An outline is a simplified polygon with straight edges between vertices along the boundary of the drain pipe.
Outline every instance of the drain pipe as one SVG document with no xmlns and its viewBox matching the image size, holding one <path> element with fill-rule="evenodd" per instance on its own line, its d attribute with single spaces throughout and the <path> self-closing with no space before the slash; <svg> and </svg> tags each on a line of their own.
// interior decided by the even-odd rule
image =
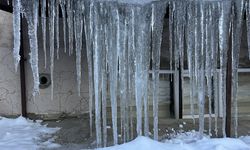
<svg viewBox="0 0 250 150">
<path fill-rule="evenodd" d="M 26 87 L 25 70 L 25 62 L 26 60 L 24 51 L 23 42 L 23 33 L 22 35 L 23 27 L 22 22 L 23 20 L 21 16 L 21 31 L 20 29 L 21 34 L 21 38 L 20 53 L 21 58 L 20 61 L 20 77 L 21 93 L 21 108 L 22 116 L 26 118 L 27 118 L 27 111 L 26 94 Z"/>
</svg>

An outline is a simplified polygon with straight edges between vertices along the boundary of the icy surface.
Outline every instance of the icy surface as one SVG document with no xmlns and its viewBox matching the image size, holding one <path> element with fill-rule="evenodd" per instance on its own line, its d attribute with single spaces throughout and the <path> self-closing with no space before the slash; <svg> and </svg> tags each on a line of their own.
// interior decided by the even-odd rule
<svg viewBox="0 0 250 150">
<path fill-rule="evenodd" d="M 38 122 L 34 122 L 31 120 L 26 119 L 22 117 L 19 117 L 15 119 L 10 119 L 2 117 L 0 117 L 0 129 L 1 127 L 0 133 L 1 137 L 0 138 L 0 146 L 2 150 L 10 150 L 8 149 L 17 150 L 38 149 L 42 148 L 45 149 L 56 148 L 60 147 L 60 145 L 53 143 L 53 138 L 50 136 L 59 130 L 59 128 L 49 128 L 45 126 L 47 125 L 42 125 Z"/>
<path fill-rule="evenodd" d="M 197 150 L 215 150 L 213 149 L 220 150 L 249 150 L 250 148 L 249 141 L 249 137 L 241 137 L 240 139 L 226 138 L 215 138 L 211 139 L 206 137 L 200 138 L 198 133 L 183 133 L 174 138 L 170 139 L 163 142 L 158 142 L 146 137 L 141 136 L 132 141 L 125 144 L 120 145 L 101 149 L 104 150 L 136 150 L 140 149 L 147 150 Z"/>
</svg>

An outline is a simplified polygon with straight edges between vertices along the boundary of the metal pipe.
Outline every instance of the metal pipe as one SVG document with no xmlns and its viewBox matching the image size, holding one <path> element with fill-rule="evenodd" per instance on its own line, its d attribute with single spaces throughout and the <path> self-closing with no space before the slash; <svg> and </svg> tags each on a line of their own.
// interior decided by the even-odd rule
<svg viewBox="0 0 250 150">
<path fill-rule="evenodd" d="M 25 63 L 26 59 L 25 58 L 25 54 L 23 44 L 23 36 L 22 32 L 23 28 L 22 23 L 22 16 L 21 19 L 21 38 L 20 55 L 21 56 L 20 63 L 20 77 L 21 93 L 21 109 L 22 115 L 23 117 L 27 117 L 27 112 L 26 95 L 26 87 L 25 70 Z"/>
</svg>

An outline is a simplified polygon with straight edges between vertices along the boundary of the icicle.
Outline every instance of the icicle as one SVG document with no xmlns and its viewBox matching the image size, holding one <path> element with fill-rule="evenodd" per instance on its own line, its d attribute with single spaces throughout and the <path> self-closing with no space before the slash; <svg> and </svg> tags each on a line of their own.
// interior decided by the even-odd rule
<svg viewBox="0 0 250 150">
<path fill-rule="evenodd" d="M 202 2 L 201 2 L 197 4 L 197 11 L 199 19 L 197 26 L 198 26 L 197 33 L 199 33 L 195 35 L 197 40 L 199 40 L 200 44 L 196 46 L 200 48 L 201 49 L 196 49 L 196 60 L 198 64 L 196 64 L 196 67 L 198 68 L 195 68 L 197 72 L 196 78 L 198 90 L 198 99 L 199 117 L 199 131 L 201 135 L 203 134 L 204 130 L 204 114 L 205 96 L 205 70 L 204 72 L 205 66 L 205 40 L 204 23 L 206 7 L 203 5 L 206 5 Z"/>
<path fill-rule="evenodd" d="M 53 80 L 54 76 L 54 39 L 55 33 L 54 29 L 55 21 L 54 22 L 55 18 L 55 0 L 51 0 L 49 3 L 49 31 L 50 34 L 49 38 L 50 36 L 49 42 L 50 40 L 50 64 L 51 80 L 51 100 L 53 100 L 54 90 L 54 78 Z"/>
<path fill-rule="evenodd" d="M 66 32 L 66 12 L 65 8 L 66 10 L 65 5 L 65 0 L 59 0 L 60 5 L 62 13 L 63 25 L 63 30 L 64 44 L 64 52 L 66 53 L 67 46 L 66 37 L 67 33 Z"/>
<path fill-rule="evenodd" d="M 148 43 L 149 37 L 150 39 L 148 32 L 147 34 L 143 31 L 147 31 L 150 30 L 150 23 L 146 16 L 150 15 L 153 12 L 150 12 L 151 9 L 145 6 L 146 7 L 142 8 L 137 7 L 135 10 L 135 17 L 136 17 L 138 21 L 135 25 L 137 33 L 136 46 L 135 65 L 135 86 L 136 106 L 136 115 L 137 125 L 136 129 L 137 133 L 138 136 L 142 135 L 142 120 L 143 102 L 143 98 L 145 90 L 141 87 L 145 86 L 145 82 L 148 82 L 144 80 L 145 72 L 149 69 L 145 69 L 146 65 L 146 61 L 148 61 L 148 57 L 144 54 L 149 50 L 149 41 Z M 139 15 L 142 14 L 144 15 Z"/>
<path fill-rule="evenodd" d="M 46 0 L 40 0 L 41 10 L 41 17 L 42 31 L 43 43 L 44 59 L 44 66 L 46 69 L 47 65 L 47 44 L 46 46 L 47 41 L 46 43 L 47 39 L 46 37 L 47 35 L 47 23 L 46 10 L 47 12 Z"/>
<path fill-rule="evenodd" d="M 103 143 L 105 148 L 107 145 L 107 120 L 106 113 L 107 95 L 107 70 L 108 72 L 107 63 L 108 56 L 107 54 L 109 49 L 108 40 L 107 25 L 104 25 L 104 44 L 105 46 L 103 50 L 102 65 L 102 117 L 103 125 L 102 123 L 103 131 Z M 104 9 L 104 15 L 107 16 L 107 9 Z"/>
<path fill-rule="evenodd" d="M 223 104 L 223 113 L 222 130 L 224 138 L 226 135 L 225 129 L 226 125 L 226 76 L 227 58 L 228 46 L 229 32 L 230 16 L 230 12 L 231 8 L 230 1 L 223 1 L 221 4 L 220 11 L 221 11 L 220 15 L 219 24 L 219 39 L 220 57 L 220 68 L 221 70 L 220 75 L 220 79 L 221 81 L 220 86 L 222 91 L 220 97 L 221 100 Z"/>
<path fill-rule="evenodd" d="M 92 43 L 92 34 L 93 28 L 91 20 L 92 20 L 93 15 L 92 10 L 93 12 L 93 3 L 84 2 L 84 23 L 85 37 L 86 41 L 87 57 L 88 67 L 89 89 L 89 114 L 90 134 L 92 137 L 93 125 L 93 119 L 92 115 L 93 105 L 93 100 L 94 96 L 93 89 L 93 81 L 94 83 L 93 76 L 93 60 Z"/>
<path fill-rule="evenodd" d="M 232 22 L 232 98 L 234 114 L 234 131 L 236 139 L 238 136 L 238 131 L 237 133 L 238 127 L 238 109 L 237 98 L 238 80 L 238 71 L 239 57 L 241 42 L 242 24 L 243 9 L 244 5 L 244 1 L 243 0 L 239 0 L 234 2 L 234 16 Z"/>
<path fill-rule="evenodd" d="M 121 14 L 120 17 L 123 17 L 119 19 L 121 20 L 119 26 L 120 38 L 120 42 L 119 65 L 119 77 L 120 95 L 120 101 L 121 125 L 121 133 L 120 133 L 123 142 L 126 142 L 127 137 L 126 132 L 126 131 L 128 127 L 128 123 L 126 120 L 127 101 L 128 97 L 127 98 L 128 91 L 127 87 L 128 75 L 127 70 L 128 72 L 127 55 L 127 22 L 126 18 L 127 13 L 125 12 L 126 13 L 122 16 Z"/>
<path fill-rule="evenodd" d="M 123 141 L 126 142 L 129 140 L 129 118 L 127 114 L 129 113 L 128 110 L 129 101 L 128 100 L 129 96 L 127 95 L 129 94 L 128 89 L 129 69 L 129 65 L 128 46 L 127 47 L 128 41 L 128 18 L 126 15 L 125 22 L 124 36 L 124 40 L 123 42 L 124 46 L 123 46 L 125 50 L 123 54 L 125 60 L 124 65 L 125 66 L 124 69 L 125 86 L 123 96 L 125 108 L 124 115 L 125 116 L 124 121 L 124 136 Z M 127 13 L 129 13 L 127 9 L 126 12 Z"/>
<path fill-rule="evenodd" d="M 148 79 L 149 74 L 148 70 L 150 62 L 150 58 L 151 59 L 149 51 L 144 51 L 145 55 L 144 57 L 145 65 L 144 76 L 143 74 L 144 78 L 144 93 L 143 97 L 144 101 L 144 134 L 145 136 L 149 136 L 149 124 L 148 109 L 149 111 L 148 106 L 148 81 L 149 83 Z M 149 41 L 148 43 L 150 43 Z"/>
<path fill-rule="evenodd" d="M 209 108 L 209 129 L 208 131 L 210 137 L 212 135 L 211 131 L 212 125 L 212 106 L 211 108 L 212 102 L 212 59 L 211 42 L 211 32 L 208 31 L 211 30 L 211 25 L 212 19 L 211 15 L 212 11 L 210 5 L 207 7 L 209 7 L 206 11 L 205 29 L 206 38 L 205 36 L 206 42 L 205 41 L 206 57 L 205 68 L 206 72 L 205 73 L 207 84 L 208 97 L 209 103 L 208 110 Z"/>
<path fill-rule="evenodd" d="M 38 8 L 38 1 L 33 2 L 35 3 L 31 3 L 27 0 L 23 0 L 22 3 L 22 5 L 25 17 L 26 17 L 28 25 L 28 31 L 30 47 L 30 62 L 33 75 L 34 82 L 33 95 L 34 96 L 37 94 L 39 94 L 39 81 L 38 62 L 38 47 L 37 34 Z"/>
<path fill-rule="evenodd" d="M 134 8 L 131 8 L 130 12 L 131 14 L 131 25 L 129 28 L 129 35 L 131 35 L 132 36 L 128 36 L 128 67 L 129 65 L 128 74 L 129 74 L 128 79 L 129 83 L 128 81 L 129 98 L 129 105 L 130 103 L 129 110 L 129 114 L 130 121 L 129 119 L 130 125 L 130 139 L 133 139 L 134 135 L 133 133 L 134 133 L 133 112 L 133 102 L 135 98 L 134 95 L 135 95 L 134 93 L 135 89 L 134 85 L 135 81 L 134 71 L 135 67 L 134 61 L 135 51 L 135 12 Z"/>
<path fill-rule="evenodd" d="M 77 78 L 77 86 L 78 96 L 80 96 L 81 88 L 81 63 L 82 47 L 82 39 L 83 33 L 82 35 L 83 29 L 81 28 L 83 28 L 82 11 L 82 9 L 81 2 L 77 1 L 78 2 L 74 5 L 76 6 L 75 9 L 74 21 L 75 37 L 76 41 L 75 39 L 76 56 L 76 62 Z"/>
<path fill-rule="evenodd" d="M 73 1 L 71 0 L 67 0 L 66 3 L 67 8 L 66 9 L 67 13 L 67 17 L 68 31 L 68 48 L 69 54 L 70 56 L 73 52 L 73 9 L 72 7 L 73 3 L 72 5 Z"/>
<path fill-rule="evenodd" d="M 122 139 L 124 135 L 123 133 L 124 129 L 125 117 L 125 101 L 124 96 L 126 87 L 125 78 L 125 65 L 124 67 L 125 59 L 125 51 L 124 42 L 125 37 L 124 36 L 124 32 L 121 31 L 124 31 L 125 24 L 124 19 L 125 16 L 122 16 L 120 13 L 119 15 L 119 22 L 117 25 L 117 30 L 119 33 L 119 38 L 117 41 L 118 45 L 119 43 L 119 48 L 117 47 L 118 54 L 119 60 L 119 64 L 118 69 L 119 67 L 118 78 L 119 76 L 118 91 L 119 91 L 118 96 L 120 100 L 120 136 Z"/>
<path fill-rule="evenodd" d="M 250 60 L 250 1 L 246 1 L 246 22 L 247 26 L 246 24 L 247 28 L 247 38 L 248 46 L 249 58 Z"/>
<path fill-rule="evenodd" d="M 187 22 L 187 29 L 186 33 L 187 41 L 187 46 L 188 64 L 189 76 L 190 80 L 189 81 L 191 90 L 190 91 L 190 113 L 192 117 L 193 121 L 193 123 L 195 123 L 194 112 L 194 79 L 193 75 L 194 71 L 193 67 L 194 63 L 193 55 L 194 57 L 194 34 L 193 29 L 195 29 L 194 24 L 194 19 L 193 14 L 194 16 L 193 9 L 193 3 L 189 3 L 187 13 L 188 17 Z"/>
<path fill-rule="evenodd" d="M 17 71 L 18 65 L 20 60 L 20 56 L 19 54 L 20 50 L 21 32 L 20 34 L 21 24 L 21 20 L 20 16 L 21 12 L 21 4 L 20 0 L 13 0 L 13 26 L 14 42 L 14 47 L 13 52 L 15 68 L 15 71 Z"/>
<path fill-rule="evenodd" d="M 173 44 L 174 46 L 173 37 L 173 31 L 172 33 L 173 29 L 173 26 L 174 12 L 175 11 L 173 7 L 171 2 L 169 2 L 169 47 L 170 63 L 170 69 L 171 73 L 173 71 L 172 66 L 173 68 L 173 57 L 172 59 L 173 55 Z M 172 80 L 172 74 L 170 80 L 171 82 Z"/>
<path fill-rule="evenodd" d="M 55 5 L 55 31 L 56 37 L 55 35 L 56 45 L 56 55 L 58 60 L 59 58 L 59 49 L 60 45 L 59 40 L 59 0 L 56 0 Z"/>
<path fill-rule="evenodd" d="M 137 49 L 136 50 L 135 63 L 136 67 L 135 74 L 135 86 L 136 104 L 136 118 L 137 122 L 136 127 L 137 135 L 141 136 L 142 134 L 142 89 L 141 87 L 143 82 L 142 81 L 142 76 L 141 72 L 142 66 L 142 51 L 143 51 L 141 47 L 142 45 L 142 31 L 137 28 L 137 31 L 139 35 L 137 41 L 136 40 L 136 45 Z M 139 8 L 137 8 L 135 12 L 136 16 L 137 17 L 140 12 Z M 138 22 L 140 22 L 142 25 L 142 21 L 141 23 L 139 19 Z M 141 48 L 138 48 L 139 47 Z"/>
<path fill-rule="evenodd" d="M 117 124 L 117 94 L 116 96 L 117 90 L 117 82 L 118 70 L 117 72 L 118 64 L 118 52 L 119 46 L 117 41 L 119 41 L 119 33 L 117 27 L 118 29 L 119 23 L 119 18 L 118 7 L 117 9 L 114 5 L 110 5 L 111 13 L 112 16 L 109 21 L 110 21 L 109 32 L 109 40 L 110 50 L 108 51 L 109 59 L 108 57 L 109 73 L 110 80 L 109 82 L 110 86 L 110 90 L 112 118 L 113 135 L 114 145 L 118 144 Z"/>
<path fill-rule="evenodd" d="M 144 134 L 145 136 L 149 136 L 149 126 L 148 107 L 148 91 L 149 75 L 149 71 L 151 56 L 151 44 L 152 38 L 151 34 L 143 32 L 144 36 L 143 34 L 143 47 L 141 47 L 143 51 L 142 52 L 142 88 L 142 94 L 144 109 Z M 156 22 L 157 23 L 161 22 L 163 26 L 163 18 L 165 14 L 164 15 L 165 12 L 161 9 L 165 9 L 161 7 L 159 7 L 160 10 L 156 15 L 161 18 L 158 18 Z M 143 30 L 146 31 L 152 29 L 152 22 L 149 22 L 153 20 L 147 20 L 147 18 L 143 24 L 145 24 Z M 161 27 L 164 28 L 160 25 L 156 25 L 158 26 L 154 26 L 154 27 L 158 33 L 158 36 L 162 37 L 161 33 L 163 29 L 161 29 Z M 148 6 L 144 8 L 147 9 L 147 13 L 151 13 L 150 14 L 152 18 L 152 4 L 150 7 Z M 156 1 L 153 5 L 158 8 L 158 6 L 161 5 L 157 2 Z M 161 46 L 161 43 L 155 43 L 159 45 L 156 46 Z M 160 40 L 159 42 L 161 42 L 161 37 Z"/>
<path fill-rule="evenodd" d="M 101 45 L 102 47 L 100 40 L 100 27 L 99 9 L 98 5 L 94 5 L 93 10 L 93 20 L 92 20 L 95 26 L 94 27 L 93 34 L 93 51 L 94 77 L 94 84 L 95 102 L 95 119 L 96 133 L 97 147 L 100 147 L 102 144 L 101 123 L 101 111 L 100 90 L 99 90 L 101 83 L 101 65 L 101 61 L 100 61 L 102 57 L 100 49 L 102 48 Z"/>
<path fill-rule="evenodd" d="M 212 14 L 212 19 L 211 36 L 211 42 L 212 60 L 212 70 L 213 76 L 212 81 L 213 91 L 214 107 L 214 112 L 215 116 L 214 119 L 215 125 L 214 123 L 215 128 L 214 130 L 215 132 L 216 137 L 218 134 L 217 122 L 218 118 L 218 97 L 219 99 L 218 94 L 219 91 L 218 86 L 218 74 L 217 70 L 218 50 L 218 45 L 219 41 L 218 36 L 218 21 L 217 17 L 218 11 L 218 3 L 213 3 L 212 6 L 212 11 L 213 9 L 211 16 Z"/>
<path fill-rule="evenodd" d="M 152 68 L 153 72 L 152 76 L 153 82 L 153 107 L 154 127 L 154 139 L 157 140 L 158 140 L 158 101 L 159 81 L 159 75 L 160 63 L 161 45 L 162 37 L 163 25 L 163 21 L 165 13 L 166 6 L 161 4 L 161 3 L 155 3 L 151 5 L 152 13 L 151 19 L 152 45 Z"/>
</svg>

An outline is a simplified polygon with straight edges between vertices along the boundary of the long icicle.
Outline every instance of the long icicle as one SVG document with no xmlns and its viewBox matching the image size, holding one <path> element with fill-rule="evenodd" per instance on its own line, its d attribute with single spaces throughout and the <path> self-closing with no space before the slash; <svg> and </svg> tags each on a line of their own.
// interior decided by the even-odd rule
<svg viewBox="0 0 250 150">
<path fill-rule="evenodd" d="M 211 9 L 211 5 L 208 5 L 208 8 L 206 14 L 205 28 L 206 38 L 206 45 L 205 47 L 206 51 L 206 55 L 205 70 L 206 70 L 205 74 L 207 83 L 208 98 L 209 104 L 208 102 L 209 116 L 209 129 L 208 131 L 210 137 L 212 135 L 211 131 L 212 127 L 212 93 L 212 61 L 211 40 L 211 35 L 209 31 L 210 28 L 211 30 L 211 25 L 212 19 L 211 15 L 212 11 Z"/>
<path fill-rule="evenodd" d="M 55 3 L 55 33 L 56 47 L 56 58 L 59 59 L 59 50 L 60 46 L 59 39 L 59 0 L 56 0 Z"/>
<path fill-rule="evenodd" d="M 99 37 L 100 31 L 100 27 L 99 20 L 100 22 L 99 13 L 99 9 L 98 5 L 94 5 L 93 10 L 93 23 L 95 24 L 93 34 L 94 32 L 93 39 L 94 44 L 93 47 L 93 51 L 94 77 L 94 84 L 95 102 L 95 117 L 96 135 L 96 141 L 97 147 L 100 147 L 102 144 L 101 124 L 101 104 L 100 97 L 101 97 L 99 88 L 102 88 L 100 87 L 101 83 L 101 75 L 100 77 L 101 69 L 101 52 L 98 50 L 101 49 L 100 40 L 100 35 Z"/>
<path fill-rule="evenodd" d="M 41 18 L 42 30 L 43 44 L 44 60 L 44 68 L 48 67 L 47 66 L 47 41 L 46 43 L 47 39 L 47 16 L 46 18 L 47 5 L 46 0 L 40 0 L 41 4 L 40 3 L 41 7 Z"/>
<path fill-rule="evenodd" d="M 20 45 L 21 35 L 20 31 L 21 27 L 21 15 L 20 17 L 21 11 L 21 4 L 20 0 L 13 0 L 13 26 L 14 42 L 14 47 L 13 52 L 15 68 L 15 71 L 17 71 L 18 66 L 20 59 L 20 54 L 19 56 L 20 49 Z"/>
<path fill-rule="evenodd" d="M 245 5 L 246 9 L 246 20 L 247 34 L 247 40 L 248 46 L 249 60 L 250 58 L 250 1 L 246 1 L 246 7 Z"/>
<path fill-rule="evenodd" d="M 152 12 L 151 17 L 151 22 L 152 42 L 152 68 L 153 72 L 152 76 L 153 82 L 153 107 L 154 127 L 154 139 L 157 140 L 158 140 L 158 103 L 159 83 L 159 72 L 160 66 L 161 46 L 162 39 L 163 25 L 163 21 L 165 13 L 166 7 L 166 5 L 162 5 L 161 3 L 155 3 L 151 5 Z"/>
<path fill-rule="evenodd" d="M 34 96 L 37 94 L 39 94 L 39 84 L 40 84 L 39 80 L 38 61 L 38 42 L 37 37 L 38 13 L 38 7 L 39 3 L 40 2 L 36 1 L 33 3 L 31 3 L 27 0 L 23 0 L 22 3 L 22 5 L 25 17 L 26 17 L 28 25 L 28 31 L 30 47 L 30 62 L 33 75 L 34 85 L 33 91 L 32 95 Z"/>
<path fill-rule="evenodd" d="M 65 4 L 65 0 L 59 0 L 60 5 L 62 12 L 63 26 L 63 32 L 64 42 L 63 40 L 64 44 L 64 51 L 66 54 L 67 47 L 66 34 L 67 36 L 66 29 L 66 11 Z"/>
<path fill-rule="evenodd" d="M 75 34 L 75 39 L 76 57 L 76 62 L 77 80 L 77 88 L 78 96 L 80 96 L 81 90 L 81 73 L 82 73 L 81 69 L 82 67 L 81 62 L 82 48 L 82 44 L 83 28 L 82 11 L 81 3 L 78 0 L 75 6 L 74 24 Z"/>
<path fill-rule="evenodd" d="M 49 23 L 50 39 L 50 64 L 51 80 L 51 100 L 53 100 L 54 94 L 54 38 L 55 34 L 54 32 L 55 20 L 54 22 L 55 18 L 55 0 L 51 0 L 49 3 Z"/>
<path fill-rule="evenodd" d="M 92 15 L 93 5 L 92 1 L 91 3 L 86 2 L 83 6 L 84 6 L 84 25 L 86 44 L 87 54 L 88 70 L 89 84 L 88 82 L 89 88 L 89 120 L 90 132 L 90 136 L 92 136 L 93 128 L 93 115 L 92 117 L 93 103 L 94 96 L 93 89 L 93 60 L 92 43 L 92 36 L 93 28 L 92 23 L 91 21 L 93 16 Z M 89 4 L 89 8 L 88 6 Z"/>
<path fill-rule="evenodd" d="M 238 80 L 238 73 L 239 57 L 241 42 L 242 24 L 243 10 L 244 4 L 244 0 L 237 0 L 239 1 L 235 1 L 234 10 L 235 13 L 234 14 L 232 21 L 232 98 L 234 114 L 233 118 L 234 118 L 233 122 L 234 126 L 234 132 L 236 139 L 238 136 L 238 103 L 237 98 Z"/>
</svg>

